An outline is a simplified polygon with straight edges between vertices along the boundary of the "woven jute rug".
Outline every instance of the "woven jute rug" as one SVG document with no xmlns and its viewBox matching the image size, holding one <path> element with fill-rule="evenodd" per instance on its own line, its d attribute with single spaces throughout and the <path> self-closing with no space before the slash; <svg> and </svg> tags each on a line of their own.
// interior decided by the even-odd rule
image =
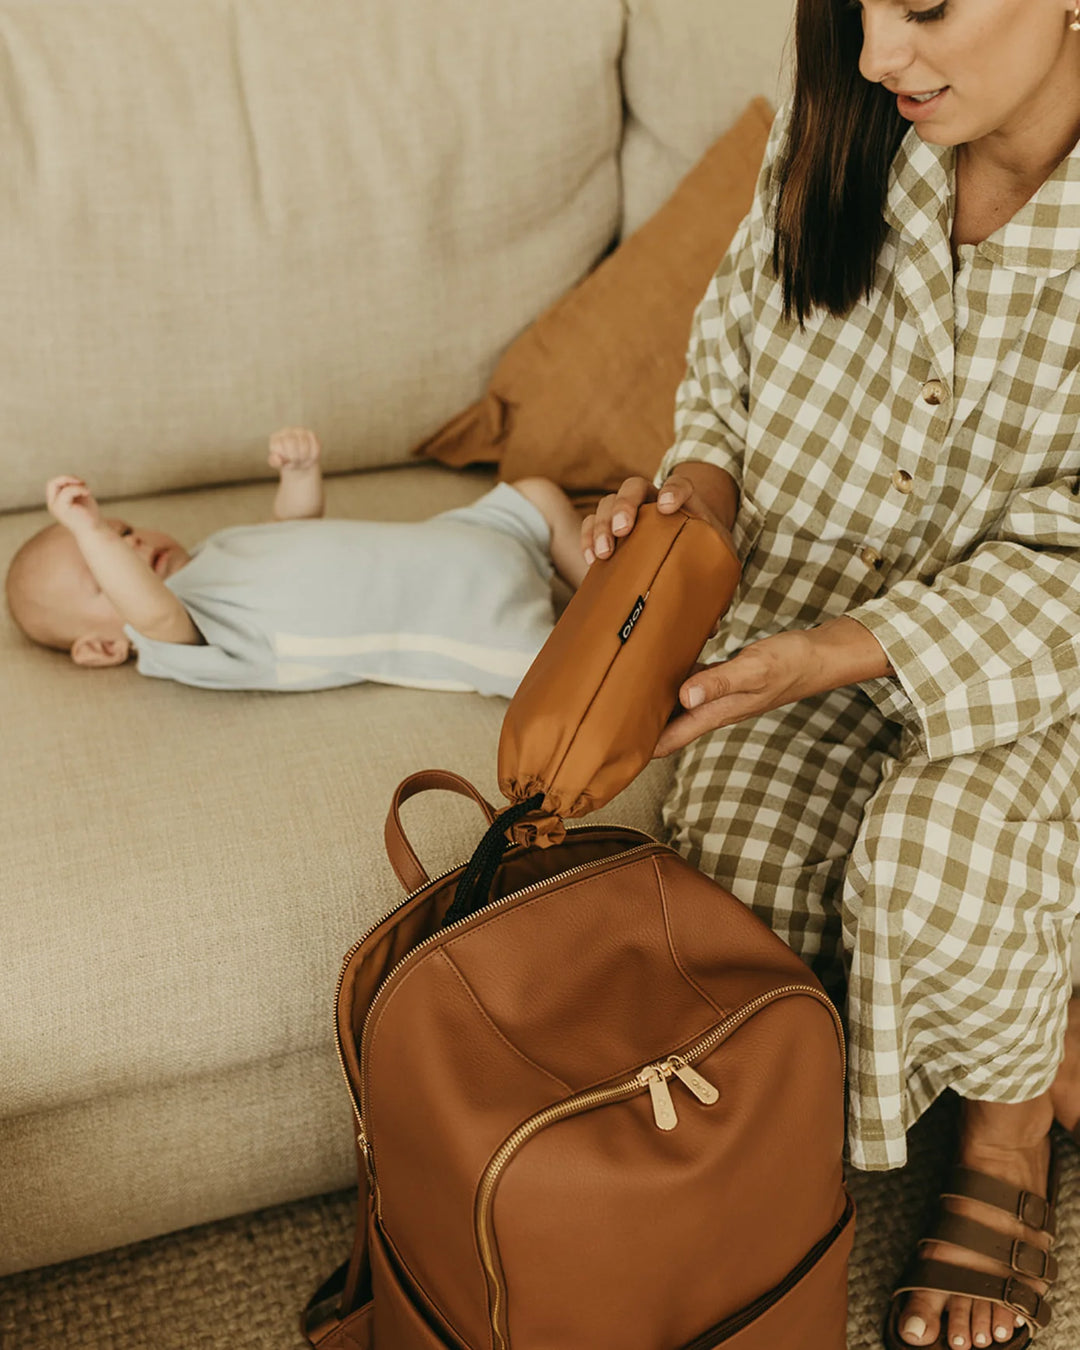
<svg viewBox="0 0 1080 1350">
<path fill-rule="evenodd" d="M 320 1197 L 181 1232 L 98 1256 L 0 1280 L 0 1347 L 9 1350 L 249 1350 L 301 1350 L 297 1313 L 316 1286 L 349 1253 L 354 1217 L 353 1196 L 347 1192 Z M 890 1288 L 933 1210 L 937 1189 L 949 1163 L 954 1108 L 944 1099 L 911 1131 L 909 1164 L 902 1170 L 878 1175 L 849 1171 L 848 1182 L 859 1210 L 849 1285 L 849 1350 L 880 1350 L 880 1328 Z M 1057 1249 L 1063 1269 L 1055 1290 L 1053 1324 L 1038 1339 L 1039 1350 L 1080 1350 L 1080 1150 L 1063 1135 L 1059 1140 L 1062 1171 Z"/>
</svg>

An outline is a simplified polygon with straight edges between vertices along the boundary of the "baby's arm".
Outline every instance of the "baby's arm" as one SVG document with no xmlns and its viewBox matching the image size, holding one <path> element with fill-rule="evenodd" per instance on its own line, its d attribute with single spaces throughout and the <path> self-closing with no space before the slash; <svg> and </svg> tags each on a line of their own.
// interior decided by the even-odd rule
<svg viewBox="0 0 1080 1350">
<path fill-rule="evenodd" d="M 289 520 L 321 517 L 325 508 L 320 460 L 321 447 L 313 432 L 303 428 L 285 428 L 274 433 L 270 438 L 268 461 L 271 466 L 280 470 L 281 477 L 273 508 L 274 519 Z"/>
<path fill-rule="evenodd" d="M 147 564 L 102 518 L 98 505 L 83 480 L 72 476 L 61 476 L 50 481 L 46 488 L 47 506 L 54 518 L 71 532 L 88 567 L 98 585 L 115 607 L 124 622 L 151 640 L 191 645 L 201 644 L 204 640 L 181 602 Z"/>
</svg>

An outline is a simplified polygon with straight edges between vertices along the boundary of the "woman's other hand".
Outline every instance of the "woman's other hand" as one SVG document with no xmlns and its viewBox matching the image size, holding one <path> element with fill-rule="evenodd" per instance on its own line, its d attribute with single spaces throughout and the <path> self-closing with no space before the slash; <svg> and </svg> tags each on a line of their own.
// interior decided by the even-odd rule
<svg viewBox="0 0 1080 1350">
<path fill-rule="evenodd" d="M 848 616 L 838 616 L 808 630 L 788 630 L 749 644 L 727 661 L 698 668 L 679 688 L 680 705 L 687 710 L 667 723 L 655 748 L 654 758 L 669 755 L 708 731 L 732 724 L 827 690 L 894 673 L 884 650 L 867 628 Z"/>
<path fill-rule="evenodd" d="M 656 500 L 659 512 L 669 514 L 680 509 L 712 526 L 735 553 L 731 533 L 737 509 L 739 493 L 734 480 L 726 471 L 703 461 L 685 461 L 667 478 L 659 490 L 645 477 L 632 477 L 625 480 L 618 491 L 601 499 L 594 514 L 586 518 L 581 527 L 581 548 L 587 564 L 612 556 L 617 540 L 629 534 L 634 527 L 640 505 Z"/>
</svg>

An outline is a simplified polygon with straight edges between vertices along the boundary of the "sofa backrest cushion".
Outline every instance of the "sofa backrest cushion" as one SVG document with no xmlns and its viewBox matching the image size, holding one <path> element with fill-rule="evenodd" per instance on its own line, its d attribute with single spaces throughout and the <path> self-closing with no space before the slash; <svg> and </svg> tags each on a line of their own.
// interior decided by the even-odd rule
<svg viewBox="0 0 1080 1350">
<path fill-rule="evenodd" d="M 764 97 L 775 109 L 789 94 L 794 63 L 794 0 L 627 0 L 627 27 L 621 65 L 627 115 L 621 152 L 623 191 L 621 235 L 625 240 L 658 210 L 715 139 L 734 121 L 752 97 Z"/>
<path fill-rule="evenodd" d="M 276 425 L 310 424 L 319 432 L 330 473 L 394 464 L 482 392 L 504 350 L 541 312 L 582 279 L 616 239 L 640 226 L 755 92 L 776 101 L 776 68 L 789 29 L 792 0 L 541 0 L 216 0 L 0 0 L 0 264 L 6 306 L 0 340 L 0 512 L 40 505 L 48 476 L 77 471 L 103 499 L 266 476 L 265 437 Z"/>
<path fill-rule="evenodd" d="M 321 0 L 314 7 L 291 0 L 3 0 L 0 4 L 0 259 L 5 311 L 0 330 L 0 511 L 40 504 L 47 476 L 76 471 L 104 498 L 264 475 L 265 435 L 282 423 L 315 425 L 331 472 L 392 463 L 482 389 L 500 350 L 543 308 L 582 277 L 619 230 L 620 65 L 625 16 L 621 0 Z"/>
</svg>

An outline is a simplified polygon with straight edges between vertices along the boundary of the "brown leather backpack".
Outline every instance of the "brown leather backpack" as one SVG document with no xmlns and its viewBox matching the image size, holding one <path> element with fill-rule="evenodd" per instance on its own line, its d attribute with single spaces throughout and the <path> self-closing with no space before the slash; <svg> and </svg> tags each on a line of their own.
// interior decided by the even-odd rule
<svg viewBox="0 0 1080 1350">
<path fill-rule="evenodd" d="M 500 816 L 465 779 L 438 769 L 407 778 L 394 795 L 385 831 L 390 860 L 409 895 L 346 956 L 335 1005 L 339 1052 L 355 1111 L 360 1160 L 360 1215 L 353 1257 L 314 1295 L 303 1320 L 306 1337 L 327 1350 L 844 1350 L 847 1266 L 855 1215 L 843 1185 L 844 1057 L 839 1016 L 806 966 L 739 901 L 663 845 L 634 830 L 602 825 L 564 827 L 561 820 L 609 798 L 645 761 L 679 684 L 737 583 L 737 565 L 702 523 L 655 516 L 619 548 L 635 565 L 592 570 L 510 708 L 500 748 L 500 784 L 516 801 Z M 399 808 L 411 795 L 436 788 L 473 797 L 490 825 L 469 865 L 429 880 L 402 829 Z M 569 659 L 595 683 L 574 705 L 560 681 Z M 622 704 L 633 695 L 647 708 L 641 731 L 626 730 Z M 609 631 L 619 639 L 598 663 L 579 657 Z M 624 732 L 614 739 L 604 727 L 606 706 Z"/>
</svg>

